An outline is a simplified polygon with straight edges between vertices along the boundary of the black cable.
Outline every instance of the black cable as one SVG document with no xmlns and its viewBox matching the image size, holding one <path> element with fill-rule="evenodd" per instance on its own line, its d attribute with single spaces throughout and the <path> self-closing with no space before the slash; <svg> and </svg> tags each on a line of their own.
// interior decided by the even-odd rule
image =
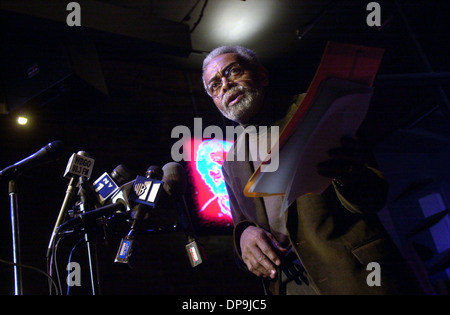
<svg viewBox="0 0 450 315">
<path fill-rule="evenodd" d="M 7 265 L 17 266 L 21 268 L 24 268 L 32 270 L 40 273 L 48 278 L 51 282 L 55 288 L 57 292 L 57 295 L 59 295 L 59 291 L 57 285 L 55 281 L 49 274 L 42 270 L 36 267 L 19 263 L 15 263 L 11 261 L 0 259 L 0 263 L 9 264 Z"/>
<path fill-rule="evenodd" d="M 203 17 L 204 13 L 205 10 L 208 3 L 208 0 L 205 0 L 199 16 L 197 20 L 194 25 L 190 31 L 191 34 L 196 28 L 201 21 Z"/>
<path fill-rule="evenodd" d="M 57 266 L 58 268 L 56 261 L 56 253 L 58 246 L 59 243 L 62 238 L 63 237 L 57 237 L 59 238 L 55 239 L 51 246 L 51 254 L 47 256 L 47 272 L 53 279 L 53 264 L 55 265 L 56 277 L 58 281 L 59 286 L 57 288 L 57 292 L 62 292 L 62 288 L 61 285 L 58 271 Z M 52 295 L 52 285 L 53 284 L 49 283 L 49 294 Z"/>
<path fill-rule="evenodd" d="M 329 8 L 330 6 L 334 4 L 335 0 L 330 0 L 320 11 L 318 14 L 316 14 L 312 20 L 305 24 L 298 26 L 296 30 L 296 34 L 298 38 L 299 39 L 300 39 L 304 38 L 309 31 L 322 19 L 325 13 Z"/>
<path fill-rule="evenodd" d="M 63 291 L 62 290 L 61 279 L 60 277 L 58 264 L 57 259 L 57 252 L 59 243 L 63 238 L 64 237 L 59 237 L 54 244 L 52 252 L 52 260 L 54 260 L 54 264 L 55 268 L 56 278 L 58 281 L 59 290 L 61 293 L 61 295 Z"/>
<path fill-rule="evenodd" d="M 189 21 L 191 18 L 191 14 L 201 0 L 197 0 L 196 2 L 189 11 L 183 18 L 180 22 L 182 22 Z"/>
<path fill-rule="evenodd" d="M 83 239 L 82 237 L 72 248 L 69 255 L 68 264 L 69 265 L 71 261 L 72 257 L 72 255 L 78 245 L 85 241 L 84 237 Z M 70 291 L 70 287 L 71 288 L 69 284 L 67 286 L 67 290 L 66 294 L 69 295 Z M 70 271 L 68 269 L 68 276 L 70 275 Z"/>
<path fill-rule="evenodd" d="M 62 295 L 62 288 L 61 281 L 57 259 L 57 252 L 60 241 L 64 239 L 66 235 L 56 235 L 58 236 L 53 243 L 51 249 L 51 254 L 47 256 L 47 271 L 49 275 L 53 277 L 53 268 L 55 272 L 55 278 L 57 279 L 58 283 L 59 293 L 60 291 Z M 49 288 L 50 291 L 50 295 L 52 295 L 51 290 L 52 289 L 51 284 Z"/>
</svg>

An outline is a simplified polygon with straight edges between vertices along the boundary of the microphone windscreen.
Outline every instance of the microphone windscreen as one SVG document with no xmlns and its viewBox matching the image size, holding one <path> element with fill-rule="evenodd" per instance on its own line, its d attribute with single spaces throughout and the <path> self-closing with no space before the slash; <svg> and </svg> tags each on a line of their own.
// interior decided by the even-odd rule
<svg viewBox="0 0 450 315">
<path fill-rule="evenodd" d="M 187 180 L 186 173 L 183 167 L 179 163 L 173 162 L 169 162 L 163 166 L 162 171 L 163 169 L 163 181 L 169 188 L 171 194 L 178 195 L 182 195 L 185 193 L 187 185 Z"/>
<path fill-rule="evenodd" d="M 121 164 L 120 164 L 112 171 L 111 175 L 112 179 L 116 182 L 116 184 L 120 186 L 121 185 L 131 180 L 132 180 L 132 176 L 133 176 L 131 172 L 125 165 Z"/>
<path fill-rule="evenodd" d="M 146 172 L 146 177 L 158 180 L 162 180 L 163 176 L 163 171 L 160 166 L 153 165 L 149 167 Z"/>
</svg>

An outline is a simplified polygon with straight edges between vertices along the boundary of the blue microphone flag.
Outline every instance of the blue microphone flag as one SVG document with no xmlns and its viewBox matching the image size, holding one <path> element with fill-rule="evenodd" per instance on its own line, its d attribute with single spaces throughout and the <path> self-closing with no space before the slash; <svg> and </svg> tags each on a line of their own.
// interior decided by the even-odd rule
<svg viewBox="0 0 450 315">
<path fill-rule="evenodd" d="M 99 195 L 101 202 L 102 202 L 114 194 L 119 188 L 118 186 L 113 180 L 107 172 L 106 172 L 100 176 L 94 183 L 95 193 L 96 191 Z"/>
<path fill-rule="evenodd" d="M 130 195 L 130 201 L 143 204 L 148 205 L 152 207 L 155 207 L 163 185 L 163 181 L 161 181 L 142 176 L 137 176 L 134 182 L 133 188 Z"/>
</svg>

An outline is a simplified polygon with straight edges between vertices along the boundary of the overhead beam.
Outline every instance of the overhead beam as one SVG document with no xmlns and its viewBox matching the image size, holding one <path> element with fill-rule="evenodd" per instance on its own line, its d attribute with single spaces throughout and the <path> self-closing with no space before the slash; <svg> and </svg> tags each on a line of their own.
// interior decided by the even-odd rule
<svg viewBox="0 0 450 315">
<path fill-rule="evenodd" d="M 139 40 L 149 43 L 153 46 L 161 48 L 161 52 L 187 57 L 191 51 L 191 39 L 188 25 L 149 15 L 144 12 L 137 10 L 115 6 L 103 2 L 88 0 L 75 1 L 80 5 L 81 26 L 67 26 L 68 28 L 89 29 Z M 36 0 L 2 0 L 0 3 L 0 9 L 51 20 L 66 24 L 67 16 L 73 11 L 67 10 L 67 6 L 70 1 L 64 0 L 54 0 L 50 1 Z"/>
</svg>

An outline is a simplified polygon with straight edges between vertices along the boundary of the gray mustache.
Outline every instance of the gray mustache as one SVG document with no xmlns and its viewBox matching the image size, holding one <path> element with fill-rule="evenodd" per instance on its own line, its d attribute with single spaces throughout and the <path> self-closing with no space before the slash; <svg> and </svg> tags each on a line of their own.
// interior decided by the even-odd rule
<svg viewBox="0 0 450 315">
<path fill-rule="evenodd" d="M 226 92 L 222 101 L 222 106 L 226 108 L 228 107 L 229 100 L 234 93 L 237 92 L 242 92 L 246 93 L 248 90 L 248 89 L 242 86 L 234 86 L 236 87 L 232 87 L 229 91 Z"/>
</svg>

